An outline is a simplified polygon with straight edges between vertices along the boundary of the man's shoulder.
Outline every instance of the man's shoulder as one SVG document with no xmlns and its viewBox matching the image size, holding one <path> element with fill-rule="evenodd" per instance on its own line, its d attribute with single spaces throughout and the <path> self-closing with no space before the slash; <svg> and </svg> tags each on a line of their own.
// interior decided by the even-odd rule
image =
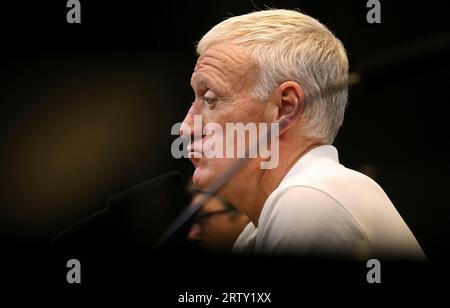
<svg viewBox="0 0 450 308">
<path fill-rule="evenodd" d="M 381 220 L 388 216 L 390 217 L 397 216 L 398 214 L 393 204 L 382 188 L 373 180 L 369 177 L 357 171 L 347 168 L 336 162 L 326 162 L 311 166 L 303 172 L 294 175 L 281 183 L 277 189 L 275 189 L 266 201 L 265 207 L 269 209 L 275 206 L 280 207 L 286 202 L 286 198 L 282 198 L 283 195 L 289 193 L 291 199 L 297 199 L 294 203 L 298 206 L 306 206 L 315 199 L 328 200 L 328 209 L 345 213 L 355 221 L 365 226 L 365 221 L 376 221 Z M 310 198 L 303 198 L 307 191 Z"/>
<path fill-rule="evenodd" d="M 333 233 L 342 235 L 341 239 L 351 238 L 357 240 L 354 242 L 367 243 L 359 247 L 366 247 L 370 242 L 371 251 L 382 255 L 388 253 L 403 255 L 410 254 L 422 256 L 423 254 L 415 238 L 389 198 L 378 184 L 367 176 L 336 163 L 331 163 L 327 165 L 323 164 L 312 167 L 287 179 L 269 196 L 265 203 L 260 221 L 260 226 L 267 225 L 267 234 L 277 226 L 283 230 L 286 225 L 296 232 L 297 224 L 309 227 L 302 234 L 322 234 L 328 236 Z M 261 227 L 258 233 L 264 233 Z M 339 245 L 345 241 L 338 241 Z"/>
<path fill-rule="evenodd" d="M 277 251 L 297 254 L 324 253 L 331 255 L 335 254 L 345 254 L 362 257 L 366 254 L 368 242 L 366 234 L 353 217 L 339 202 L 325 192 L 315 188 L 306 186 L 292 186 L 283 188 L 266 206 L 261 214 L 258 229 L 258 238 L 255 247 L 265 251 Z"/>
<path fill-rule="evenodd" d="M 299 217 L 307 217 L 316 215 L 319 219 L 325 219 L 330 216 L 338 215 L 346 218 L 347 221 L 352 221 L 353 219 L 351 214 L 339 200 L 333 197 L 333 194 L 328 193 L 327 191 L 313 185 L 291 185 L 280 188 L 269 197 L 261 214 L 260 224 L 264 226 L 264 218 L 269 221 L 274 219 L 274 217 L 280 217 L 282 216 L 289 219 Z"/>
<path fill-rule="evenodd" d="M 327 160 L 323 161 L 318 161 L 310 165 L 306 169 L 299 173 L 295 174 L 281 183 L 279 187 L 304 185 L 305 186 L 323 186 L 324 184 L 333 185 L 339 184 L 340 185 L 348 183 L 358 183 L 362 185 L 369 185 L 379 187 L 379 186 L 376 182 L 366 175 L 357 171 L 346 167 L 338 162 Z"/>
<path fill-rule="evenodd" d="M 288 188 L 299 187 L 308 187 L 321 192 L 329 196 L 345 207 L 354 202 L 359 203 L 366 200 L 368 196 L 373 196 L 377 198 L 378 202 L 390 203 L 389 199 L 382 188 L 372 179 L 366 175 L 352 169 L 346 167 L 337 162 L 327 160 L 318 162 L 309 166 L 303 171 L 293 175 L 280 183 L 279 187 L 273 191 L 268 201 L 278 198 L 282 194 L 286 192 Z"/>
</svg>

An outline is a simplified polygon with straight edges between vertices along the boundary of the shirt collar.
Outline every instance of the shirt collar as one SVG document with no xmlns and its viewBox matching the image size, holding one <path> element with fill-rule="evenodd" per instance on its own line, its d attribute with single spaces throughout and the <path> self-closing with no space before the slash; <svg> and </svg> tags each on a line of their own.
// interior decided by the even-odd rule
<svg viewBox="0 0 450 308">
<path fill-rule="evenodd" d="M 316 147 L 315 147 L 305 153 L 294 165 L 288 172 L 282 180 L 280 184 L 286 181 L 293 176 L 301 172 L 310 165 L 316 161 L 320 159 L 326 159 L 331 160 L 339 164 L 338 151 L 334 146 L 330 145 L 321 145 Z"/>
</svg>

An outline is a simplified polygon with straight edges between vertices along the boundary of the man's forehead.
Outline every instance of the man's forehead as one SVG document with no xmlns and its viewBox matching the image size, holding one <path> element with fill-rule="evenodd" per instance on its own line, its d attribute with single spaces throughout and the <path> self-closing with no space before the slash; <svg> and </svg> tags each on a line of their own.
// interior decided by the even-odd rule
<svg viewBox="0 0 450 308">
<path fill-rule="evenodd" d="M 191 79 L 191 84 L 198 86 L 207 86 L 210 81 L 209 78 L 210 73 L 218 73 L 224 77 L 226 76 L 230 77 L 234 75 L 245 75 L 254 64 L 246 50 L 243 49 L 235 45 L 225 44 L 218 45 L 214 45 L 206 50 L 203 54 L 200 55 L 195 66 Z"/>
<path fill-rule="evenodd" d="M 249 55 L 246 50 L 238 46 L 231 44 L 217 44 L 210 47 L 198 57 L 196 65 L 194 71 L 198 70 L 204 65 L 221 65 L 234 66 L 238 67 L 245 63 L 249 63 Z"/>
<path fill-rule="evenodd" d="M 232 44 L 224 43 L 214 44 L 209 47 L 201 54 L 199 56 L 197 60 L 197 64 L 203 61 L 208 58 L 215 58 L 223 61 L 230 60 L 237 57 L 243 57 L 244 50 L 240 47 L 236 45 Z"/>
</svg>

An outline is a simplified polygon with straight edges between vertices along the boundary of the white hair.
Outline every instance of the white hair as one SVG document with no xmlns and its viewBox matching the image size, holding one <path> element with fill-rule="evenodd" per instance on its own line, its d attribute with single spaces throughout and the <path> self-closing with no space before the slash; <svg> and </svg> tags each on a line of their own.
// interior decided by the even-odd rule
<svg viewBox="0 0 450 308">
<path fill-rule="evenodd" d="M 302 118 L 302 131 L 305 136 L 326 143 L 332 143 L 343 121 L 347 100 L 348 59 L 343 45 L 328 28 L 315 19 L 298 11 L 271 9 L 229 18 L 218 24 L 205 34 L 198 44 L 197 51 L 199 55 L 214 44 L 226 42 L 247 48 L 251 56 L 257 64 L 259 69 L 259 78 L 253 87 L 252 94 L 255 98 L 261 101 L 267 100 L 274 89 L 284 81 L 295 81 L 301 86 L 305 94 L 305 109 Z"/>
</svg>

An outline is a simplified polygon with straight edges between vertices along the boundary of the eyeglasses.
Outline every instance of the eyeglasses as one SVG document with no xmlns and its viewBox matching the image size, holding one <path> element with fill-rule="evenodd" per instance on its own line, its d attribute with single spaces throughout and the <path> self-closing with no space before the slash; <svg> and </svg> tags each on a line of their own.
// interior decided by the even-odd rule
<svg viewBox="0 0 450 308">
<path fill-rule="evenodd" d="M 209 219 L 213 216 L 223 214 L 229 213 L 235 210 L 233 209 L 225 209 L 221 210 L 213 211 L 210 212 L 200 213 L 194 216 L 194 223 L 199 223 L 199 224 L 203 223 Z"/>
</svg>

